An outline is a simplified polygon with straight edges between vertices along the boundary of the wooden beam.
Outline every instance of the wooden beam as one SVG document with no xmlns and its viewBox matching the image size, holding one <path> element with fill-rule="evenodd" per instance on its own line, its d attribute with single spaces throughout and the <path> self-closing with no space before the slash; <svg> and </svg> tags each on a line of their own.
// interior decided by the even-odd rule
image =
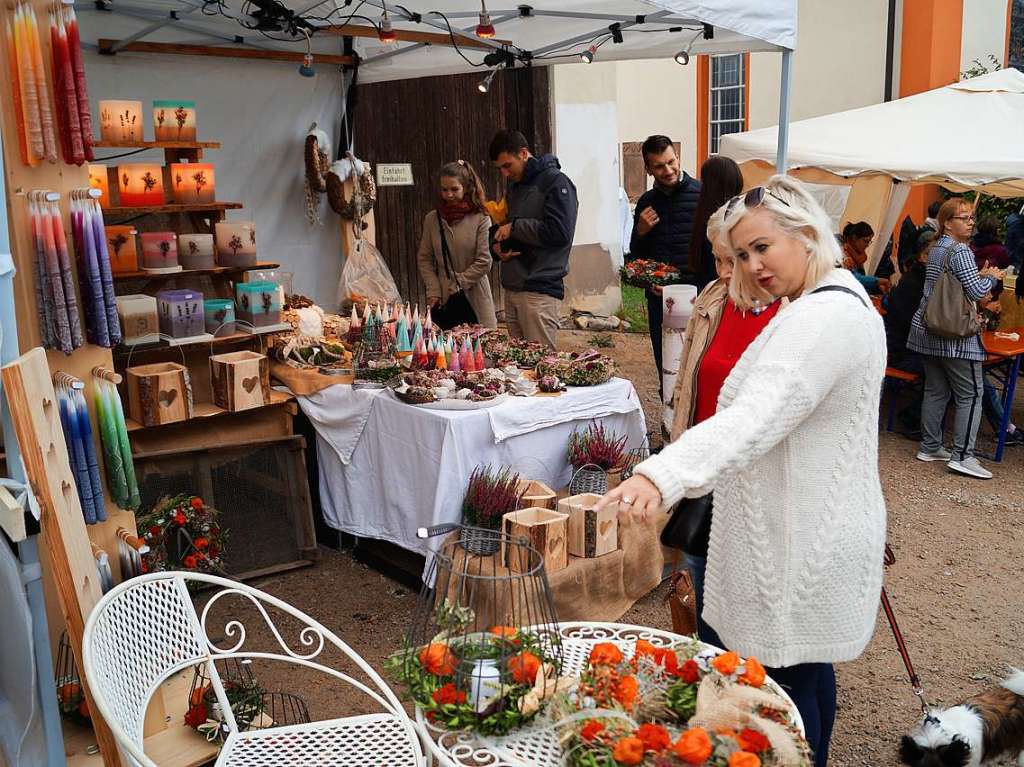
<svg viewBox="0 0 1024 767">
<path fill-rule="evenodd" d="M 398 41 L 454 47 L 451 36 L 442 32 L 429 32 L 395 29 Z M 348 24 L 319 27 L 316 32 L 323 32 L 334 35 L 367 38 L 378 38 L 378 30 L 374 27 Z M 456 35 L 456 42 L 459 48 L 483 49 L 489 51 L 495 50 L 493 44 L 511 45 L 511 41 L 494 39 L 488 42 L 481 40 L 475 40 Z"/>
<path fill-rule="evenodd" d="M 133 52 L 198 56 L 282 61 L 302 63 L 304 59 L 304 53 L 285 51 L 227 46 L 211 46 L 188 44 L 162 43 L 139 41 L 127 44 L 117 52 Z M 346 66 L 355 64 L 355 59 L 351 56 L 332 54 L 323 54 L 314 52 L 314 67 L 317 63 Z M 100 38 L 98 42 L 100 53 L 112 54 L 112 48 L 120 41 L 113 39 Z"/>
</svg>

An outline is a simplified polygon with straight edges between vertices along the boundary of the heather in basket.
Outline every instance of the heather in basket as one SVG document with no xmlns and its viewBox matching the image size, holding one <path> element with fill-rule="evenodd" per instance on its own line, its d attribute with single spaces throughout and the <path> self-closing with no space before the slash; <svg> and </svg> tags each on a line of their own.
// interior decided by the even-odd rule
<svg viewBox="0 0 1024 767">
<path fill-rule="evenodd" d="M 519 508 L 522 497 L 519 487 L 520 476 L 507 467 L 494 472 L 490 465 L 476 467 L 471 475 L 463 504 L 463 524 L 486 529 L 495 530 L 500 528 L 503 515 Z"/>
<path fill-rule="evenodd" d="M 622 462 L 627 437 L 620 437 L 612 431 L 606 429 L 602 423 L 591 422 L 584 431 L 575 430 L 570 437 L 568 449 L 568 460 L 575 470 L 592 463 L 607 472 L 619 466 Z"/>
</svg>

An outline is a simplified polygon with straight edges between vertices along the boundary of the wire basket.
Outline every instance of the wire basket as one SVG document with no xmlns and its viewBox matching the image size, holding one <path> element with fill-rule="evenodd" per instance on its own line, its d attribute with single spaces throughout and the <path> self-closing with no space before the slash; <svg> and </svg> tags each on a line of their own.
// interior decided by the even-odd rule
<svg viewBox="0 0 1024 767">
<path fill-rule="evenodd" d="M 501 533 L 496 530 L 468 526 L 464 526 L 460 528 L 459 543 L 466 551 L 477 556 L 490 556 L 497 552 L 501 545 Z"/>
<path fill-rule="evenodd" d="M 82 686 L 80 677 L 66 632 L 62 632 L 58 645 L 57 660 L 55 670 L 55 686 L 59 709 L 62 716 L 69 721 L 82 726 L 91 727 L 91 717 Z"/>
<path fill-rule="evenodd" d="M 265 692 L 262 697 L 261 706 L 262 716 L 257 718 L 250 726 L 250 730 L 262 729 L 272 727 L 279 727 L 311 723 L 311 719 L 307 704 L 304 698 L 290 693 L 280 692 Z"/>
<path fill-rule="evenodd" d="M 569 495 L 573 496 L 586 493 L 605 495 L 608 491 L 608 473 L 595 464 L 585 464 L 576 470 L 571 479 L 569 486 Z"/>
<path fill-rule="evenodd" d="M 248 661 L 232 658 L 225 658 L 214 661 L 239 730 L 244 731 L 257 722 L 263 710 L 263 702 L 266 694 L 253 675 Z M 209 724 L 209 730 L 215 730 L 215 734 L 207 734 L 208 739 L 223 741 L 229 733 L 213 689 L 206 664 L 195 666 L 188 696 L 186 722 L 197 728 Z"/>
<path fill-rule="evenodd" d="M 625 457 L 621 474 L 621 480 L 624 481 L 631 477 L 636 466 L 651 456 L 651 452 L 648 444 L 646 440 L 643 446 L 631 449 Z"/>
<path fill-rule="evenodd" d="M 528 565 L 522 574 L 508 571 L 500 565 L 501 557 L 481 558 L 466 555 L 459 536 L 451 536 L 444 542 L 430 564 L 425 586 L 419 597 L 402 651 L 389 661 L 390 672 L 407 685 L 412 696 L 429 721 L 446 729 L 473 729 L 486 735 L 501 735 L 525 723 L 541 709 L 553 692 L 562 668 L 562 649 L 552 597 L 541 553 L 522 540 L 498 532 L 499 546 Z M 458 526 L 447 525 L 420 531 L 421 535 L 450 533 Z M 522 701 L 534 692 L 531 704 Z"/>
</svg>

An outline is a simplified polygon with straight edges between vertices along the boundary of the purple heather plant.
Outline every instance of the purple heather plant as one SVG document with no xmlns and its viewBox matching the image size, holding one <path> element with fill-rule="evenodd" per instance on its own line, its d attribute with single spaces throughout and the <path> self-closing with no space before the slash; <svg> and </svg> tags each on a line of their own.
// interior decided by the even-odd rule
<svg viewBox="0 0 1024 767">
<path fill-rule="evenodd" d="M 504 467 L 495 472 L 490 465 L 476 467 L 471 475 L 463 503 L 463 523 L 486 529 L 496 530 L 500 528 L 503 515 L 519 508 L 523 494 L 519 489 L 520 476 L 508 467 Z"/>
<path fill-rule="evenodd" d="M 568 449 L 568 458 L 574 470 L 591 463 L 606 471 L 613 469 L 621 463 L 627 439 L 605 429 L 603 423 L 591 422 L 583 432 L 576 429 L 570 437 Z"/>
</svg>

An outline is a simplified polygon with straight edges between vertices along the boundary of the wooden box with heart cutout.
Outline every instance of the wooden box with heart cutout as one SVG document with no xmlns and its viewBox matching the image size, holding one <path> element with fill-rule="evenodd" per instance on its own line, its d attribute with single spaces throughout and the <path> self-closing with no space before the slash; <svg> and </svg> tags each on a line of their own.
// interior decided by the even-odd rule
<svg viewBox="0 0 1024 767">
<path fill-rule="evenodd" d="M 558 511 L 568 516 L 568 551 L 571 556 L 593 558 L 617 551 L 618 546 L 618 504 L 614 503 L 597 512 L 593 507 L 602 496 L 592 493 L 586 493 L 562 499 L 558 503 Z"/>
<path fill-rule="evenodd" d="M 193 403 L 191 381 L 188 368 L 178 363 L 166 362 L 130 367 L 125 370 L 130 418 L 148 427 L 184 421 L 192 417 Z"/>
<path fill-rule="evenodd" d="M 503 518 L 503 532 L 513 540 L 524 539 L 543 556 L 546 571 L 550 573 L 565 568 L 568 563 L 567 538 L 567 526 L 568 520 L 565 514 L 545 508 L 526 508 L 505 514 Z M 530 566 L 527 556 L 515 554 L 512 549 L 506 549 L 502 554 L 505 566 L 513 572 L 524 573 L 528 571 Z"/>
<path fill-rule="evenodd" d="M 235 412 L 264 406 L 270 403 L 269 364 L 266 355 L 250 351 L 240 351 L 210 356 L 209 361 L 210 367 L 212 398 L 215 405 L 228 411 Z"/>
<path fill-rule="evenodd" d="M 543 482 L 536 480 L 520 480 L 516 489 L 521 495 L 522 505 L 529 508 L 544 508 L 555 510 L 557 494 Z"/>
</svg>

